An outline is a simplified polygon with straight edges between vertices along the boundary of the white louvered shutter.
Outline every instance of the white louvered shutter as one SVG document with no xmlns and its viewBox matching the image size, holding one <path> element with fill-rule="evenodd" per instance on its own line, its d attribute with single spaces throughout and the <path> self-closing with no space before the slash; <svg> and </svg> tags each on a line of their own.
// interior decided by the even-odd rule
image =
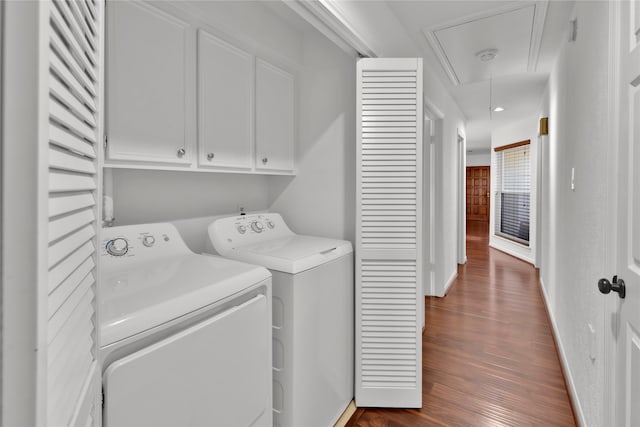
<svg viewBox="0 0 640 427">
<path fill-rule="evenodd" d="M 47 206 L 40 214 L 48 218 L 42 222 L 47 238 L 47 279 L 41 285 L 42 301 L 46 300 L 41 323 L 41 346 L 46 355 L 46 368 L 40 379 L 40 417 L 47 417 L 39 424 L 49 426 L 100 425 L 99 395 L 101 387 L 97 356 L 96 265 L 99 171 L 97 156 L 102 114 L 102 85 L 103 3 L 99 0 L 51 0 L 40 4 L 47 17 L 46 40 L 41 57 L 46 59 L 41 71 L 45 76 L 41 98 L 47 117 L 43 124 L 42 168 L 48 168 L 48 190 L 44 190 Z"/>
<path fill-rule="evenodd" d="M 357 67 L 357 117 L 358 129 L 357 152 L 356 271 L 356 405 L 379 407 L 422 407 L 422 386 L 421 306 L 422 302 L 422 140 L 422 59 L 361 59 Z"/>
</svg>

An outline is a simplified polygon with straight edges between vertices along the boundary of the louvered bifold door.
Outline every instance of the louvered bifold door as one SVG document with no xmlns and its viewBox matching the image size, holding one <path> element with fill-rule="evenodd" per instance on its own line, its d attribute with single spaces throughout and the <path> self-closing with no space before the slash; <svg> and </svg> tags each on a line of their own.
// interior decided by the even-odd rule
<svg viewBox="0 0 640 427">
<path fill-rule="evenodd" d="M 422 355 L 421 347 L 422 261 L 422 97 L 422 59 L 361 59 L 357 67 L 357 123 L 358 129 L 357 152 L 356 315 L 356 405 L 380 407 L 421 407 Z"/>
<path fill-rule="evenodd" d="M 40 327 L 47 330 L 41 336 L 46 335 L 46 373 L 40 383 L 45 390 L 41 390 L 40 417 L 47 417 L 39 424 L 49 426 L 98 425 L 100 413 L 98 397 L 101 389 L 97 355 L 96 266 L 98 178 L 99 174 L 97 156 L 101 117 L 101 60 L 103 45 L 102 29 L 103 3 L 99 0 L 54 0 L 40 3 L 44 14 L 48 17 L 46 43 L 42 46 L 43 78 L 42 108 L 46 110 L 42 145 L 43 173 L 47 173 L 46 212 L 39 213 L 48 218 L 42 221 L 48 245 L 46 283 L 41 283 L 44 304 Z"/>
</svg>

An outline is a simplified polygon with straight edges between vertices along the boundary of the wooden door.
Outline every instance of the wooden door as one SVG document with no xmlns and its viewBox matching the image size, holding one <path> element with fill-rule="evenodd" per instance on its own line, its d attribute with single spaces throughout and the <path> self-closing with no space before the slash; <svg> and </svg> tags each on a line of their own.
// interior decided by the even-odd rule
<svg viewBox="0 0 640 427">
<path fill-rule="evenodd" d="M 618 203 L 616 273 L 626 284 L 626 297 L 622 299 L 619 294 L 610 293 L 606 298 L 615 298 L 617 323 L 615 371 L 615 425 L 628 427 L 640 425 L 640 343 L 640 220 L 640 139 L 640 41 L 638 37 L 640 33 L 640 0 L 630 2 L 619 2 L 618 28 L 620 28 L 620 68 L 619 91 L 620 98 L 619 109 L 620 115 L 618 163 Z"/>
<path fill-rule="evenodd" d="M 489 204 L 490 196 L 490 166 L 466 167 L 466 208 L 467 220 L 475 220 L 488 222 L 490 214 Z"/>
</svg>

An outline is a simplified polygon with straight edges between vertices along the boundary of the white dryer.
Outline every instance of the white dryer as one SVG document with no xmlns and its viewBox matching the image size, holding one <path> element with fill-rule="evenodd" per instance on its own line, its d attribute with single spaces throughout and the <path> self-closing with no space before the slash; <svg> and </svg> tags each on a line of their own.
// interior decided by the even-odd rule
<svg viewBox="0 0 640 427">
<path fill-rule="evenodd" d="M 214 221 L 208 228 L 212 251 L 226 257 L 260 265 L 269 268 L 273 275 L 273 395 L 274 425 L 285 427 L 326 427 L 334 424 L 353 398 L 354 374 L 354 285 L 352 247 L 351 242 L 294 234 L 278 213 L 265 213 L 222 218 Z"/>
<path fill-rule="evenodd" d="M 187 248 L 174 226 L 170 224 L 146 224 L 103 229 L 99 293 L 101 325 L 100 330 L 101 345 L 100 358 L 103 368 L 103 425 L 107 427 L 124 426 L 271 426 L 271 286 L 270 273 L 264 268 L 217 257 L 196 255 Z"/>
</svg>

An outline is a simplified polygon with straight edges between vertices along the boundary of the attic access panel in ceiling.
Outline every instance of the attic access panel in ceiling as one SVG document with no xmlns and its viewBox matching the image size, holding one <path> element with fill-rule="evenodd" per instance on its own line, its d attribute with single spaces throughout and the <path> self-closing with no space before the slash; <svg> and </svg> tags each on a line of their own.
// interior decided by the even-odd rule
<svg viewBox="0 0 640 427">
<path fill-rule="evenodd" d="M 444 69 L 454 85 L 469 83 L 485 80 L 492 76 L 520 74 L 535 70 L 537 62 L 547 5 L 547 1 L 508 6 L 478 15 L 470 16 L 436 27 L 422 30 Z M 498 54 L 492 61 L 482 62 L 476 57 L 477 53 L 489 48 L 498 50 Z"/>
</svg>

